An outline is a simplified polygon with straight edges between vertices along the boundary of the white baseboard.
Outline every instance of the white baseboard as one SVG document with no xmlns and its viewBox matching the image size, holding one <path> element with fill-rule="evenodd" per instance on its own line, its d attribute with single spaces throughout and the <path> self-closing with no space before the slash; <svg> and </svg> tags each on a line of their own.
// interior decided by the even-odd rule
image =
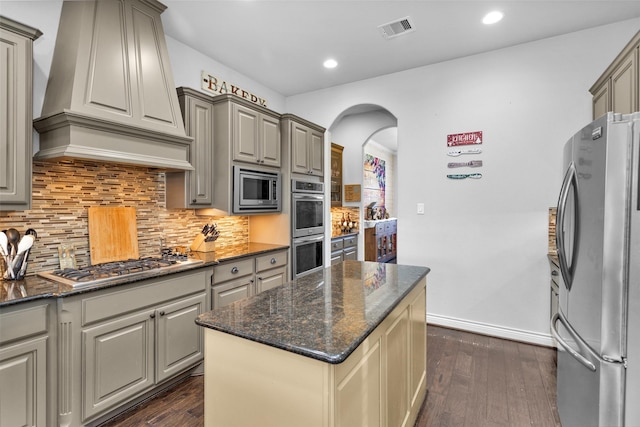
<svg viewBox="0 0 640 427">
<path fill-rule="evenodd" d="M 431 314 L 427 314 L 427 323 L 440 326 L 463 330 L 475 333 L 538 345 L 550 347 L 555 347 L 554 341 L 550 333 L 546 334 L 510 328 L 477 322 L 473 322 L 449 317 Z"/>
</svg>

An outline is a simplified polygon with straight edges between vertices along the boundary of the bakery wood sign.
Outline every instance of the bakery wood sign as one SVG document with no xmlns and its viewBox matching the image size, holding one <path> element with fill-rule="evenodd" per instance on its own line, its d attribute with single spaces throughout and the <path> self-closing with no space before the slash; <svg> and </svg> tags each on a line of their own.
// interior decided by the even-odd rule
<svg viewBox="0 0 640 427">
<path fill-rule="evenodd" d="M 474 131 L 476 132 L 471 132 L 452 134 L 447 135 L 447 146 L 451 147 L 456 146 L 468 145 L 477 144 L 482 144 L 483 132 L 481 131 Z"/>
<path fill-rule="evenodd" d="M 201 82 L 203 90 L 214 95 L 231 94 L 245 99 L 263 107 L 267 108 L 267 100 L 258 96 L 235 85 L 229 83 L 202 70 L 201 75 Z"/>
</svg>

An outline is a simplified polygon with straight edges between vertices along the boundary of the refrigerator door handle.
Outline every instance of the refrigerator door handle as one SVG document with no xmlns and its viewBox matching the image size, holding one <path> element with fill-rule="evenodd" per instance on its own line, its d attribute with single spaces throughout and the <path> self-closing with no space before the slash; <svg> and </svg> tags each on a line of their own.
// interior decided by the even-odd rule
<svg viewBox="0 0 640 427">
<path fill-rule="evenodd" d="M 558 312 L 551 318 L 551 333 L 558 343 L 562 347 L 578 361 L 587 368 L 595 372 L 596 368 L 594 364 L 569 345 L 560 335 L 557 329 L 557 322 L 560 321 L 572 336 L 572 338 L 578 342 L 580 339 L 576 331 L 571 327 L 563 316 Z"/>
<path fill-rule="evenodd" d="M 571 290 L 574 269 L 573 263 L 576 247 L 575 240 L 578 235 L 578 218 L 577 211 L 578 207 L 577 194 L 577 173 L 574 162 L 571 162 L 564 178 L 559 197 L 557 209 L 556 234 L 556 243 L 560 268 L 564 284 L 567 290 Z M 572 252 L 571 257 L 571 267 L 568 263 L 566 254 L 565 235 L 563 227 L 566 213 L 566 206 L 569 195 L 573 189 L 574 195 L 574 216 L 573 220 L 574 230 L 572 234 L 573 241 L 571 247 Z"/>
</svg>

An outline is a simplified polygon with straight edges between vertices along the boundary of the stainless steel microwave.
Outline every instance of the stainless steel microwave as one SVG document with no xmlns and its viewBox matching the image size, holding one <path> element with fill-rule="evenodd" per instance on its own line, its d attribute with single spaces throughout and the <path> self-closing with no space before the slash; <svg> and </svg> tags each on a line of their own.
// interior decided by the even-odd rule
<svg viewBox="0 0 640 427">
<path fill-rule="evenodd" d="M 238 214 L 281 212 L 281 176 L 279 172 L 269 172 L 244 168 L 240 166 L 234 165 L 233 198 L 233 212 Z"/>
</svg>

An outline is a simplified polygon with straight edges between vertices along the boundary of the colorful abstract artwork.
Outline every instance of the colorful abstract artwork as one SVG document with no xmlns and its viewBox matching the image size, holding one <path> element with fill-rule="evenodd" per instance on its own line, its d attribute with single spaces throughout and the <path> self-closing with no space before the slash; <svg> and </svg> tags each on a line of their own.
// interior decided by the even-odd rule
<svg viewBox="0 0 640 427">
<path fill-rule="evenodd" d="M 385 207 L 385 160 L 373 156 L 365 153 L 364 167 L 363 200 L 365 206 L 375 201 L 375 206 L 381 207 Z"/>
</svg>

